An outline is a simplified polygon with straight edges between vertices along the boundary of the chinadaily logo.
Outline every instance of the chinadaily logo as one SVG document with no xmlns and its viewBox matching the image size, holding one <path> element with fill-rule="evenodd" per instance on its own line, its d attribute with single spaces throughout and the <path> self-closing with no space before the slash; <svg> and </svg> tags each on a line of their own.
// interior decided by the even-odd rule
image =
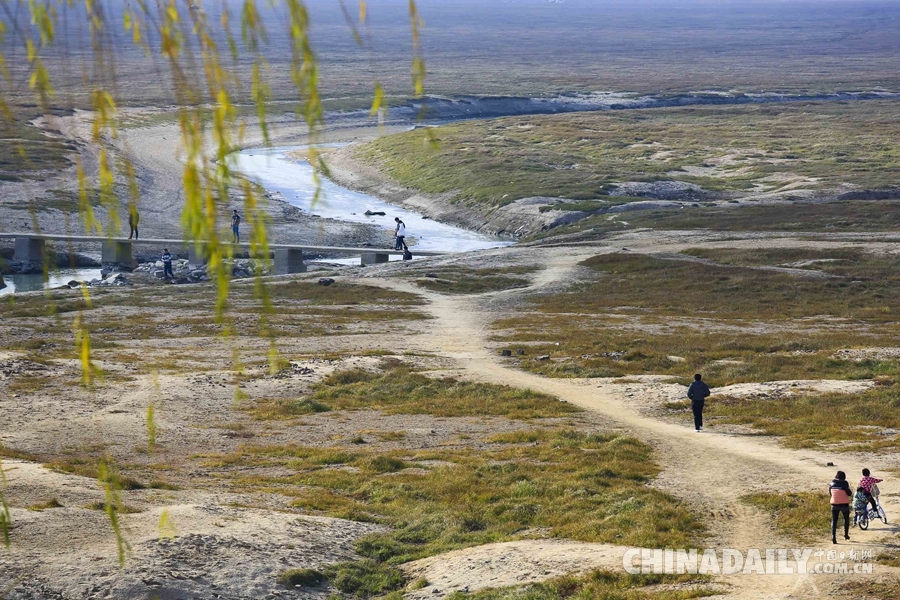
<svg viewBox="0 0 900 600">
<path fill-rule="evenodd" d="M 730 549 L 717 550 L 713 549 L 643 549 L 635 548 L 627 551 L 623 557 L 623 567 L 628 574 L 684 574 L 717 575 L 753 574 L 766 575 L 813 574 L 873 574 L 872 550 L 843 550 L 807 548 L 748 549 L 744 550 Z"/>
</svg>

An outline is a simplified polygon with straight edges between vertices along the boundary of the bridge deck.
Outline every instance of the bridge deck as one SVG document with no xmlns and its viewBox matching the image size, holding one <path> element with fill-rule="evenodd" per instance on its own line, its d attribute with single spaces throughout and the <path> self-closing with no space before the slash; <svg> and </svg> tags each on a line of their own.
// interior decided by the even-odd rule
<svg viewBox="0 0 900 600">
<path fill-rule="evenodd" d="M 170 239 L 141 239 L 137 240 L 118 237 L 114 238 L 94 236 L 50 234 L 23 233 L 0 233 L 0 239 L 28 238 L 49 241 L 80 242 L 118 242 L 159 246 L 171 246 L 175 248 L 194 243 L 188 240 Z M 394 255 L 402 255 L 404 251 L 374 247 L 352 247 L 280 244 L 269 244 L 269 249 L 292 249 L 313 252 L 348 254 L 368 254 L 372 253 Z M 438 256 L 450 253 L 439 251 L 421 251 L 411 248 L 417 256 Z M 245 242 L 237 244 L 225 243 L 228 245 L 244 248 L 249 248 L 250 244 Z"/>
</svg>

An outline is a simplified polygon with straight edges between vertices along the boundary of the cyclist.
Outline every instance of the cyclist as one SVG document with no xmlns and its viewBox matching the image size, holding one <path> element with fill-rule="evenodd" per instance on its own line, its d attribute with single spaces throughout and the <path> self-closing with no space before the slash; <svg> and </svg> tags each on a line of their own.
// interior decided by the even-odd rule
<svg viewBox="0 0 900 600">
<path fill-rule="evenodd" d="M 883 481 L 882 479 L 878 479 L 870 476 L 870 470 L 865 467 L 862 471 L 863 476 L 858 485 L 858 489 L 863 491 L 868 501 L 871 505 L 873 510 L 878 514 L 878 509 L 874 495 L 872 493 L 872 486 Z"/>
<path fill-rule="evenodd" d="M 849 541 L 849 530 L 850 522 L 849 509 L 852 495 L 852 491 L 846 479 L 846 474 L 842 471 L 838 471 L 835 478 L 829 485 L 829 492 L 831 496 L 832 520 L 831 531 L 833 544 L 837 544 L 836 535 L 836 531 L 839 515 L 843 514 L 844 522 L 844 539 Z"/>
</svg>

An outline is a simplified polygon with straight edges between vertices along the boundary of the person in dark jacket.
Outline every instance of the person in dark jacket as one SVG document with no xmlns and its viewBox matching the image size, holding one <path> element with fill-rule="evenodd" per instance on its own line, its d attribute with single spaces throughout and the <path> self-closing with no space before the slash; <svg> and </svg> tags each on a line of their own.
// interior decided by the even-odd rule
<svg viewBox="0 0 900 600">
<path fill-rule="evenodd" d="M 829 492 L 831 496 L 832 523 L 831 527 L 832 539 L 833 544 L 837 544 L 836 537 L 836 531 L 839 515 L 843 514 L 844 522 L 844 539 L 849 541 L 850 511 L 850 504 L 853 494 L 848 482 L 846 480 L 846 474 L 842 471 L 838 471 L 835 478 L 829 485 Z"/>
<path fill-rule="evenodd" d="M 702 415 L 706 397 L 710 396 L 710 390 L 706 384 L 702 380 L 702 374 L 694 374 L 694 380 L 688 389 L 687 396 L 691 401 L 691 408 L 693 413 L 695 426 L 697 432 L 702 431 L 703 422 Z"/>
<path fill-rule="evenodd" d="M 174 279 L 174 275 L 172 267 L 172 256 L 169 252 L 166 247 L 161 258 L 164 266 L 164 279 L 168 279 L 170 276 Z"/>
</svg>

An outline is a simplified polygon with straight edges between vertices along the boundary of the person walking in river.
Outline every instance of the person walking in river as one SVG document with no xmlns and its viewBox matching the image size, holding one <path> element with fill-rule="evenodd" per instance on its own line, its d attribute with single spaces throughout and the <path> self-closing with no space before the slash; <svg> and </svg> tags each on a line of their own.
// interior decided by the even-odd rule
<svg viewBox="0 0 900 600">
<path fill-rule="evenodd" d="M 231 223 L 233 235 L 233 243 L 237 244 L 240 243 L 239 230 L 241 219 L 239 215 L 237 210 L 235 209 L 231 218 Z"/>
<path fill-rule="evenodd" d="M 837 524 L 839 516 L 843 514 L 844 522 L 844 539 L 849 541 L 850 509 L 850 504 L 853 494 L 848 482 L 846 480 L 846 474 L 842 471 L 838 471 L 834 479 L 829 485 L 829 491 L 831 499 L 832 522 L 831 526 L 832 540 L 833 544 L 837 544 L 836 535 Z"/>
<path fill-rule="evenodd" d="M 395 236 L 395 250 L 401 250 L 408 251 L 408 248 L 405 242 L 406 230 L 405 223 L 398 217 L 394 218 L 396 225 L 394 234 Z"/>
<path fill-rule="evenodd" d="M 161 258 L 164 266 L 164 279 L 168 280 L 170 276 L 174 279 L 174 275 L 172 267 L 172 256 L 169 252 L 167 248 L 164 248 L 164 252 Z"/>
<path fill-rule="evenodd" d="M 129 207 L 129 228 L 130 226 L 129 241 L 133 236 L 135 240 L 139 239 L 138 225 L 139 223 L 139 214 L 135 205 L 134 206 Z"/>
<path fill-rule="evenodd" d="M 688 389 L 687 396 L 691 401 L 691 407 L 694 418 L 695 428 L 697 432 L 702 431 L 703 422 L 702 415 L 706 397 L 710 396 L 710 390 L 706 384 L 702 380 L 702 374 L 694 374 L 694 380 Z"/>
</svg>

